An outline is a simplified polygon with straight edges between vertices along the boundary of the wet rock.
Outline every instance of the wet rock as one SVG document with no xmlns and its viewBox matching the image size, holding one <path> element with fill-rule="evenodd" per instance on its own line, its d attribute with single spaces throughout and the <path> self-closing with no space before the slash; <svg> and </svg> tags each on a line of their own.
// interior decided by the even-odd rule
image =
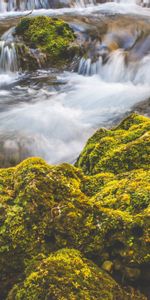
<svg viewBox="0 0 150 300">
<path fill-rule="evenodd" d="M 133 110 L 136 111 L 136 112 L 144 115 L 150 117 L 150 99 L 148 99 L 146 100 L 141 102 L 137 105 L 133 107 Z"/>
<path fill-rule="evenodd" d="M 73 31 L 66 22 L 62 20 L 54 18 L 53 19 L 48 17 L 42 16 L 30 18 L 28 17 L 22 19 L 16 27 L 15 32 L 16 42 L 17 40 L 16 46 L 18 53 L 18 57 L 20 61 L 20 67 L 23 69 L 30 68 L 34 70 L 42 66 L 48 67 L 49 66 L 53 67 L 59 65 L 59 69 L 65 65 L 65 66 L 70 63 L 74 56 L 78 53 L 79 47 L 76 41 L 76 37 Z"/>
</svg>

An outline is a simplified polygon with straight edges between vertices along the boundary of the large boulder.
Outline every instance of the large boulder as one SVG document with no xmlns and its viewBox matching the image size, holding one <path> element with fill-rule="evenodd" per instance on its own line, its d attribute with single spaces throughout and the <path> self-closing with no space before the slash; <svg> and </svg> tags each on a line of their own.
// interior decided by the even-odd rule
<svg viewBox="0 0 150 300">
<path fill-rule="evenodd" d="M 22 19 L 16 27 L 14 34 L 16 38 L 16 47 L 20 64 L 23 69 L 29 69 L 33 70 L 40 66 L 51 67 L 57 67 L 55 66 L 63 67 L 67 65 L 77 53 L 79 49 L 76 41 L 76 37 L 73 31 L 66 22 L 60 19 L 43 16 L 38 16 L 36 17 L 26 17 Z"/>
</svg>

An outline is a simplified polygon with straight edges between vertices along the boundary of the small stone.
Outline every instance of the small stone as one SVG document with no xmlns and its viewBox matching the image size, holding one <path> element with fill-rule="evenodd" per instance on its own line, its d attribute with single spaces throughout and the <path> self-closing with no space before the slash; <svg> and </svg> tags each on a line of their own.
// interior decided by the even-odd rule
<svg viewBox="0 0 150 300">
<path fill-rule="evenodd" d="M 112 262 L 108 260 L 106 261 L 102 264 L 102 269 L 108 272 L 112 272 L 113 264 L 113 262 Z"/>
</svg>

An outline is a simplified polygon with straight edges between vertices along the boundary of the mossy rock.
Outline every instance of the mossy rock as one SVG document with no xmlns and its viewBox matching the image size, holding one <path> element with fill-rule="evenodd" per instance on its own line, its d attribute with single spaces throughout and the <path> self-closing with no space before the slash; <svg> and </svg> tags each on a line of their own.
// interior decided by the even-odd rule
<svg viewBox="0 0 150 300">
<path fill-rule="evenodd" d="M 15 31 L 15 35 L 18 39 L 16 46 L 18 55 L 20 59 L 20 64 L 30 67 L 30 61 L 31 63 L 31 68 L 34 69 L 39 65 L 52 66 L 50 67 L 59 66 L 63 66 L 70 62 L 74 56 L 78 53 L 79 48 L 76 42 L 76 37 L 73 31 L 65 21 L 56 18 L 52 18 L 44 16 L 39 16 L 35 17 L 24 17 L 16 27 Z M 24 59 L 21 57 L 24 56 Z"/>
<path fill-rule="evenodd" d="M 150 210 L 149 206 L 150 192 L 150 173 L 148 166 L 138 160 L 136 167 L 123 173 L 124 169 L 113 173 L 109 168 L 95 175 L 85 175 L 82 170 L 68 164 L 64 164 L 57 166 L 50 166 L 41 159 L 37 158 L 29 158 L 15 167 L 7 169 L 0 169 L 0 271 L 1 275 L 0 290 L 3 299 L 12 286 L 24 278 L 26 266 L 30 265 L 30 261 L 40 253 L 47 256 L 51 253 L 63 248 L 74 248 L 79 250 L 88 258 L 94 261 L 101 267 L 107 261 L 111 261 L 113 275 L 118 274 L 121 280 L 130 280 L 131 283 L 140 280 L 147 284 L 147 279 L 150 275 L 149 269 L 150 261 L 149 247 L 150 243 Z M 147 133 L 149 125 L 149 119 L 133 115 L 116 128 L 108 132 L 116 137 L 114 151 L 120 142 L 134 143 Z M 106 135 L 107 130 L 100 130 L 90 139 L 94 148 L 94 141 L 98 142 L 102 135 Z M 148 155 L 147 144 L 142 144 L 142 151 Z M 128 160 L 128 155 L 123 159 Z M 132 124 L 130 128 L 130 119 Z M 83 163 L 85 158 L 83 155 Z"/>
<path fill-rule="evenodd" d="M 43 255 L 34 260 L 26 272 L 26 277 L 23 282 L 13 287 L 6 300 L 35 300 L 39 299 L 60 300 L 96 300 L 124 300 L 137 299 L 142 300 L 146 299 L 142 294 L 136 293 L 132 290 L 128 291 L 124 291 L 108 274 L 100 269 L 90 261 L 82 257 L 79 251 L 71 249 L 63 249 L 52 254 L 47 257 L 42 257 Z"/>
<path fill-rule="evenodd" d="M 142 168 L 148 169 L 150 166 L 150 162 L 149 158 L 150 154 L 150 119 L 136 114 L 132 114 L 117 127 L 111 130 L 101 129 L 96 132 L 88 141 L 77 161 L 76 166 L 81 168 L 86 174 L 97 174 L 103 172 L 111 172 L 115 174 L 121 173 L 132 170 Z"/>
</svg>

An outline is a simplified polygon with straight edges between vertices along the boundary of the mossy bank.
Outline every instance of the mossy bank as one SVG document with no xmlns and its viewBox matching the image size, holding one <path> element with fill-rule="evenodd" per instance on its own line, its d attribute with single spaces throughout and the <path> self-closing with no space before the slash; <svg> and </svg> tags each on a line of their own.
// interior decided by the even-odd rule
<svg viewBox="0 0 150 300">
<path fill-rule="evenodd" d="M 150 192 L 149 148 L 150 138 L 149 134 L 150 120 L 144 117 L 132 114 L 117 127 L 111 130 L 99 129 L 88 142 L 76 163 L 76 167 L 66 164 L 51 166 L 45 163 L 42 159 L 32 158 L 26 160 L 14 168 L 0 169 L 0 271 L 1 275 L 0 292 L 2 299 L 62 299 L 66 300 L 71 299 L 148 299 L 131 288 L 127 289 L 119 286 L 125 284 L 134 285 L 138 289 L 142 285 L 149 286 L 150 274 L 150 210 L 149 206 Z"/>
<path fill-rule="evenodd" d="M 71 28 L 67 23 L 60 19 L 43 16 L 39 16 L 35 17 L 26 17 L 21 20 L 16 27 L 14 33 L 16 40 L 16 47 L 20 65 L 21 69 L 29 69 L 33 70 L 40 66 L 45 67 L 55 67 L 59 66 L 59 68 L 68 66 L 67 65 L 79 51 L 79 46 L 77 43 L 75 34 Z"/>
</svg>

